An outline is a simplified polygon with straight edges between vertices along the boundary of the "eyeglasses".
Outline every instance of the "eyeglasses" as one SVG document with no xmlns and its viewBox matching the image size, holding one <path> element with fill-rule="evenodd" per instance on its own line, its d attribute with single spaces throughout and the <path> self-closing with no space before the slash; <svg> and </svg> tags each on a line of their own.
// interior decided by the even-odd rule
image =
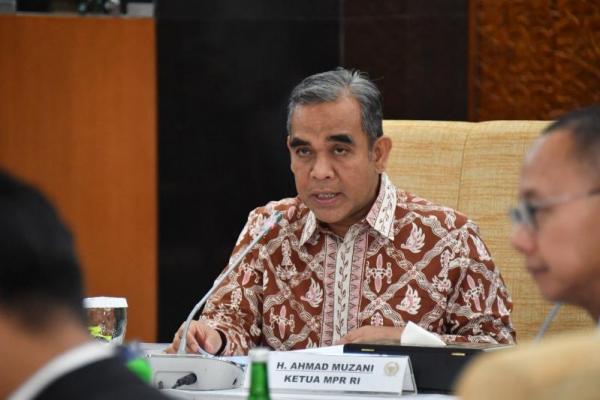
<svg viewBox="0 0 600 400">
<path fill-rule="evenodd" d="M 598 188 L 582 194 L 568 196 L 568 195 L 555 198 L 551 198 L 535 201 L 522 200 L 516 207 L 509 210 L 509 216 L 513 224 L 524 225 L 532 228 L 536 231 L 538 227 L 537 224 L 536 216 L 539 211 L 551 208 L 556 206 L 566 204 L 578 200 L 600 194 L 600 188 Z"/>
</svg>

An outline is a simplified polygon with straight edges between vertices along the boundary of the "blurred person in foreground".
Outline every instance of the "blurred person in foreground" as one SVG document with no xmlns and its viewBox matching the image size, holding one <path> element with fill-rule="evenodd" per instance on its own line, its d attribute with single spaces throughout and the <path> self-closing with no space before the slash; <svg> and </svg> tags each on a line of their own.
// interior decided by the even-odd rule
<svg viewBox="0 0 600 400">
<path fill-rule="evenodd" d="M 166 399 L 163 395 L 143 382 L 126 368 L 124 360 L 116 354 L 116 348 L 92 340 L 87 330 L 82 302 L 83 291 L 81 274 L 72 237 L 53 207 L 40 192 L 0 171 L 0 361 L 0 398 L 12 400 L 77 399 Z"/>
<path fill-rule="evenodd" d="M 592 106 L 563 116 L 546 128 L 525 157 L 519 187 L 520 204 L 511 212 L 515 226 L 511 239 L 513 246 L 525 257 L 527 269 L 535 281 L 543 296 L 549 301 L 570 303 L 586 310 L 596 321 L 600 320 L 600 124 L 600 106 Z"/>
<path fill-rule="evenodd" d="M 513 246 L 525 256 L 527 269 L 534 279 L 544 297 L 549 301 L 570 303 L 586 310 L 596 321 L 600 321 L 600 106 L 596 105 L 564 115 L 546 128 L 525 157 L 519 188 L 521 203 L 511 212 L 515 225 L 511 239 Z M 557 337 L 483 357 L 470 366 L 459 383 L 457 392 L 462 399 L 600 399 L 600 334 L 595 330 L 587 333 L 578 333 Z"/>
<path fill-rule="evenodd" d="M 278 350 L 288 350 L 355 342 L 393 341 L 399 343 L 404 326 L 410 321 L 437 335 L 444 341 L 510 343 L 515 340 L 510 318 L 511 300 L 501 276 L 481 238 L 476 224 L 455 210 L 429 202 L 394 186 L 384 169 L 393 143 L 383 134 L 381 93 L 361 72 L 340 69 L 308 76 L 293 89 L 288 104 L 287 143 L 298 196 L 273 202 L 252 211 L 232 253 L 232 260 L 256 237 L 264 221 L 277 211 L 284 215 L 276 227 L 266 234 L 210 298 L 199 321 L 194 321 L 186 338 L 188 352 L 196 352 L 201 347 L 213 354 L 246 354 L 251 347 L 262 345 Z M 182 332 L 180 327 L 168 351 L 177 352 Z"/>
</svg>

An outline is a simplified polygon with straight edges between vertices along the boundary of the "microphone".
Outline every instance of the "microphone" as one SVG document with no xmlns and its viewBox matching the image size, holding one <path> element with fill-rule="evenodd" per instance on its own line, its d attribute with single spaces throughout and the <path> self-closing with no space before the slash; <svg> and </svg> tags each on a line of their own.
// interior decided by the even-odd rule
<svg viewBox="0 0 600 400">
<path fill-rule="evenodd" d="M 265 222 L 260 229 L 259 233 L 252 241 L 239 255 L 232 259 L 226 269 L 218 276 L 213 285 L 194 307 L 186 319 L 177 354 L 155 353 L 149 353 L 148 357 L 153 371 L 152 382 L 160 389 L 170 389 L 183 386 L 188 390 L 211 390 L 232 389 L 242 384 L 244 375 L 244 370 L 240 365 L 214 356 L 201 350 L 204 355 L 185 353 L 187 336 L 192 319 L 228 275 L 240 264 L 243 259 L 264 236 L 277 225 L 284 215 L 277 210 Z"/>
<path fill-rule="evenodd" d="M 562 304 L 561 302 L 556 302 L 546 317 L 543 323 L 534 340 L 536 342 L 540 341 L 543 336 L 556 316 Z"/>
<path fill-rule="evenodd" d="M 276 226 L 276 225 L 281 219 L 283 215 L 281 212 L 277 211 L 270 216 L 270 217 L 263 225 L 255 239 L 234 259 L 224 271 L 214 282 L 212 287 L 198 303 L 194 307 L 186 319 L 182 336 L 178 350 L 178 354 L 185 354 L 187 335 L 191 321 L 196 313 L 197 313 L 220 284 L 233 270 L 252 249 L 263 236 Z"/>
</svg>

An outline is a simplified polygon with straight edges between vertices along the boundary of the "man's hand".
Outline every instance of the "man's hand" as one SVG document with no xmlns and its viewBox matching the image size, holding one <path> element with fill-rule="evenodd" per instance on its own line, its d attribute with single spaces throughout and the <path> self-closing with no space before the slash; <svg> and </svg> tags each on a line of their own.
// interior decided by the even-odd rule
<svg viewBox="0 0 600 400">
<path fill-rule="evenodd" d="M 400 344 L 400 339 L 404 328 L 400 327 L 363 326 L 349 332 L 336 343 L 334 344 L 361 343 L 379 343 Z"/>
<path fill-rule="evenodd" d="M 210 327 L 205 322 L 194 320 L 190 323 L 186 341 L 186 352 L 191 353 L 198 353 L 200 346 L 208 353 L 215 354 L 220 349 L 222 342 L 221 337 L 215 329 Z M 180 327 L 176 333 L 170 346 L 165 351 L 168 353 L 177 353 L 184 327 L 185 322 Z"/>
</svg>

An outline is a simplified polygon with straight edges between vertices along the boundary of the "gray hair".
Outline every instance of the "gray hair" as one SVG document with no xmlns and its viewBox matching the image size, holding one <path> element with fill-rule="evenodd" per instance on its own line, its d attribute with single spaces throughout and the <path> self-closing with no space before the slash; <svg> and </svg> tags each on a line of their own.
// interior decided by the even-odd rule
<svg viewBox="0 0 600 400">
<path fill-rule="evenodd" d="M 357 70 L 348 70 L 340 67 L 334 70 L 312 75 L 306 78 L 293 89 L 288 102 L 287 125 L 287 133 L 291 135 L 291 121 L 293 112 L 298 105 L 305 105 L 316 104 L 334 101 L 343 96 L 349 96 L 357 100 L 361 109 L 361 117 L 362 129 L 367 135 L 370 147 L 377 139 L 383 135 L 382 122 L 383 117 L 381 93 L 375 84 L 369 80 L 365 74 Z"/>
<path fill-rule="evenodd" d="M 594 105 L 571 112 L 564 115 L 544 129 L 542 135 L 552 134 L 557 131 L 565 131 L 572 135 L 574 147 L 574 152 L 573 156 L 577 159 L 591 167 L 592 171 L 597 172 L 600 166 L 600 105 Z"/>
</svg>

